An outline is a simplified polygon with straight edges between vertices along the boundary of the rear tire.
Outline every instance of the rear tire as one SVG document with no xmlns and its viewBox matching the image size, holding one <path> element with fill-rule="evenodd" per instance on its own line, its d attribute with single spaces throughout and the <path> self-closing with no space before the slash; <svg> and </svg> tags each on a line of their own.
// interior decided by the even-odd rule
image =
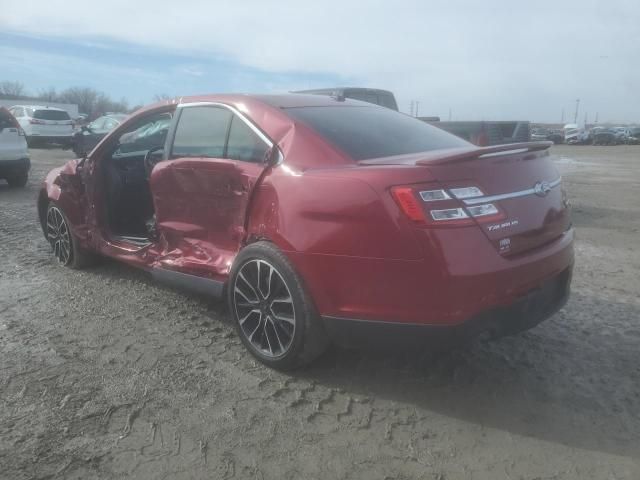
<svg viewBox="0 0 640 480">
<path fill-rule="evenodd" d="M 7 178 L 7 181 L 10 187 L 15 188 L 21 188 L 25 187 L 28 181 L 28 174 L 29 173 L 26 172 L 11 176 Z"/>
<path fill-rule="evenodd" d="M 254 357 L 264 364 L 274 369 L 289 370 L 307 365 L 323 353 L 326 349 L 329 343 L 324 327 L 311 299 L 305 290 L 302 280 L 284 254 L 271 243 L 262 241 L 247 246 L 238 254 L 230 274 L 227 292 L 229 307 L 237 331 L 244 345 Z"/>
<path fill-rule="evenodd" d="M 61 265 L 76 269 L 81 269 L 94 263 L 95 259 L 95 254 L 86 250 L 81 248 L 78 241 L 69 228 L 69 222 L 66 216 L 60 207 L 54 202 L 50 202 L 47 208 L 44 225 L 45 235 L 51 246 L 55 257 Z"/>
</svg>

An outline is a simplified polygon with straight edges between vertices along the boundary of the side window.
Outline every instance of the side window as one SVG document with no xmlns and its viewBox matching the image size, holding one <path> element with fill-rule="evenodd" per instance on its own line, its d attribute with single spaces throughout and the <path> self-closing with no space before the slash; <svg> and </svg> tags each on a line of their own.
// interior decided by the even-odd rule
<svg viewBox="0 0 640 480">
<path fill-rule="evenodd" d="M 165 141 L 172 116 L 170 113 L 162 113 L 145 118 L 132 129 L 119 136 L 118 147 L 114 155 L 121 155 L 135 152 L 137 154 L 144 154 L 152 148 L 164 146 Z"/>
<path fill-rule="evenodd" d="M 232 114 L 228 109 L 212 106 L 198 106 L 194 107 L 186 107 L 182 109 L 176 130 L 171 153 L 171 158 L 184 157 L 207 157 L 222 158 L 224 154 L 227 133 Z"/>
<path fill-rule="evenodd" d="M 234 115 L 232 121 L 230 129 L 227 150 L 227 158 L 257 163 L 262 163 L 269 148 L 269 147 L 243 120 Z"/>
</svg>

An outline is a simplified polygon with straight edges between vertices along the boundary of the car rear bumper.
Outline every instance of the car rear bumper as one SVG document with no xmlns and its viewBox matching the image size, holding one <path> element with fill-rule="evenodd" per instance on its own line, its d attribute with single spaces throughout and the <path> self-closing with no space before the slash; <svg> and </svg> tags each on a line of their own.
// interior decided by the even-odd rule
<svg viewBox="0 0 640 480">
<path fill-rule="evenodd" d="M 334 343 L 346 347 L 388 347 L 419 348 L 431 344 L 436 345 L 462 343 L 483 335 L 497 337 L 513 334 L 530 329 L 550 317 L 565 305 L 569 297 L 573 264 L 559 274 L 521 296 L 510 304 L 490 309 L 479 313 L 461 323 L 455 325 L 403 323 L 395 321 L 373 321 L 326 316 L 322 317 L 327 333 Z"/>
<path fill-rule="evenodd" d="M 10 176 L 12 175 L 25 173 L 29 171 L 31 166 L 29 157 L 26 157 L 13 160 L 0 160 L 0 177 Z"/>
<path fill-rule="evenodd" d="M 478 229 L 446 229 L 430 238 L 432 243 L 426 243 L 425 258 L 421 260 L 408 260 L 308 254 L 286 252 L 302 277 L 320 315 L 328 317 L 448 327 L 461 324 L 484 312 L 511 305 L 528 292 L 535 290 L 574 264 L 573 229 L 568 230 L 558 238 L 549 243 L 521 254 L 506 258 L 499 254 Z"/>
</svg>

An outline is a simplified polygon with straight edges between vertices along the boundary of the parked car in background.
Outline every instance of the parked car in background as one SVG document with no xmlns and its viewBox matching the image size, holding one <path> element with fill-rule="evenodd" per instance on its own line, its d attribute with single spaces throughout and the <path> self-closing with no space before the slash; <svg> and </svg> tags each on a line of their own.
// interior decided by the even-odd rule
<svg viewBox="0 0 640 480">
<path fill-rule="evenodd" d="M 390 91 L 378 89 L 355 87 L 340 87 L 333 88 L 306 90 L 298 91 L 291 93 L 297 93 L 321 95 L 332 96 L 338 99 L 343 99 L 347 98 L 366 102 L 385 107 L 393 110 L 398 111 L 397 103 L 394 94 Z"/>
<path fill-rule="evenodd" d="M 640 127 L 629 127 L 627 131 L 627 134 L 625 139 L 625 143 L 631 145 L 639 145 L 640 143 Z"/>
<path fill-rule="evenodd" d="M 563 127 L 564 137 L 564 143 L 572 145 L 586 145 L 592 143 L 592 139 L 589 131 L 584 128 L 579 127 L 577 124 L 567 124 Z"/>
<path fill-rule="evenodd" d="M 620 144 L 618 136 L 614 130 L 602 127 L 593 127 L 590 132 L 591 143 L 594 145 L 617 145 L 619 142 Z"/>
<path fill-rule="evenodd" d="M 85 159 L 72 160 L 48 173 L 37 201 L 42 229 L 61 265 L 81 267 L 97 252 L 149 271 L 157 279 L 212 295 L 225 295 L 240 339 L 252 355 L 270 367 L 286 369 L 306 364 L 322 353 L 330 341 L 347 345 L 376 337 L 386 345 L 397 341 L 422 343 L 436 334 L 465 339 L 486 332 L 498 336 L 530 329 L 557 311 L 567 301 L 573 263 L 573 232 L 568 204 L 559 173 L 547 151 L 551 142 L 525 143 L 481 148 L 414 118 L 374 105 L 316 95 L 211 95 L 181 98 L 180 103 L 162 102 L 140 110 L 109 134 Z"/>
<path fill-rule="evenodd" d="M 621 144 L 626 142 L 626 138 L 628 134 L 628 128 L 623 126 L 617 126 L 619 127 L 614 127 L 610 129 L 614 134 L 618 143 Z"/>
<path fill-rule="evenodd" d="M 560 130 L 552 130 L 545 128 L 533 128 L 531 134 L 531 141 L 551 141 L 555 144 L 560 144 L 564 142 L 564 133 Z"/>
<path fill-rule="evenodd" d="M 531 131 L 531 140 L 534 141 L 546 141 L 550 132 L 549 130 L 542 128 L 536 128 Z"/>
<path fill-rule="evenodd" d="M 547 140 L 551 141 L 555 144 L 560 144 L 564 143 L 564 134 L 562 130 L 554 129 L 556 130 L 551 130 L 548 136 L 547 135 Z"/>
<path fill-rule="evenodd" d="M 419 117 L 419 119 L 448 132 L 453 134 L 478 146 L 489 146 L 513 143 L 527 142 L 531 140 L 530 123 L 525 121 L 429 121 L 427 117 Z"/>
<path fill-rule="evenodd" d="M 89 124 L 80 127 L 73 135 L 72 148 L 75 154 L 80 158 L 93 149 L 106 134 L 121 124 L 126 119 L 128 115 L 124 114 L 109 114 L 98 118 Z"/>
<path fill-rule="evenodd" d="M 74 130 L 77 130 L 82 126 L 86 125 L 88 122 L 88 115 L 86 114 L 80 114 L 74 118 L 73 121 Z"/>
<path fill-rule="evenodd" d="M 66 146 L 71 146 L 73 131 L 73 123 L 67 111 L 57 108 L 44 106 L 30 105 L 17 105 L 10 108 L 11 112 L 17 120 L 25 133 L 27 142 L 29 146 L 40 145 L 50 143 Z"/>
<path fill-rule="evenodd" d="M 0 106 L 0 179 L 5 179 L 11 187 L 24 187 L 28 180 L 28 174 L 30 167 L 30 159 L 24 132 L 15 118 L 6 108 Z"/>
</svg>

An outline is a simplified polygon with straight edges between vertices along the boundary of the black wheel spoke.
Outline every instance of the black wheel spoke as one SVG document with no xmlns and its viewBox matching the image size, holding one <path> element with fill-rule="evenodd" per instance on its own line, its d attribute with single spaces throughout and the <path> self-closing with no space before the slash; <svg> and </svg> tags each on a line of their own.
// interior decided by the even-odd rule
<svg viewBox="0 0 640 480">
<path fill-rule="evenodd" d="M 281 351 L 284 351 L 284 347 L 282 342 L 278 333 L 278 330 L 276 326 L 271 317 L 268 317 L 268 321 L 270 322 L 271 328 L 272 328 L 278 343 L 279 347 Z"/>
<path fill-rule="evenodd" d="M 255 287 L 247 279 L 241 271 L 239 274 L 239 278 L 243 281 L 245 285 L 249 287 L 254 297 L 254 300 L 257 301 L 261 298 L 260 297 L 257 292 Z M 251 300 L 246 296 L 244 297 L 248 299 L 246 300 Z M 237 284 L 235 288 L 238 288 Z"/>
<path fill-rule="evenodd" d="M 242 326 L 251 315 L 255 314 L 260 314 L 260 310 L 258 309 L 251 309 L 248 313 L 241 318 L 239 318 L 239 321 Z"/>
</svg>

